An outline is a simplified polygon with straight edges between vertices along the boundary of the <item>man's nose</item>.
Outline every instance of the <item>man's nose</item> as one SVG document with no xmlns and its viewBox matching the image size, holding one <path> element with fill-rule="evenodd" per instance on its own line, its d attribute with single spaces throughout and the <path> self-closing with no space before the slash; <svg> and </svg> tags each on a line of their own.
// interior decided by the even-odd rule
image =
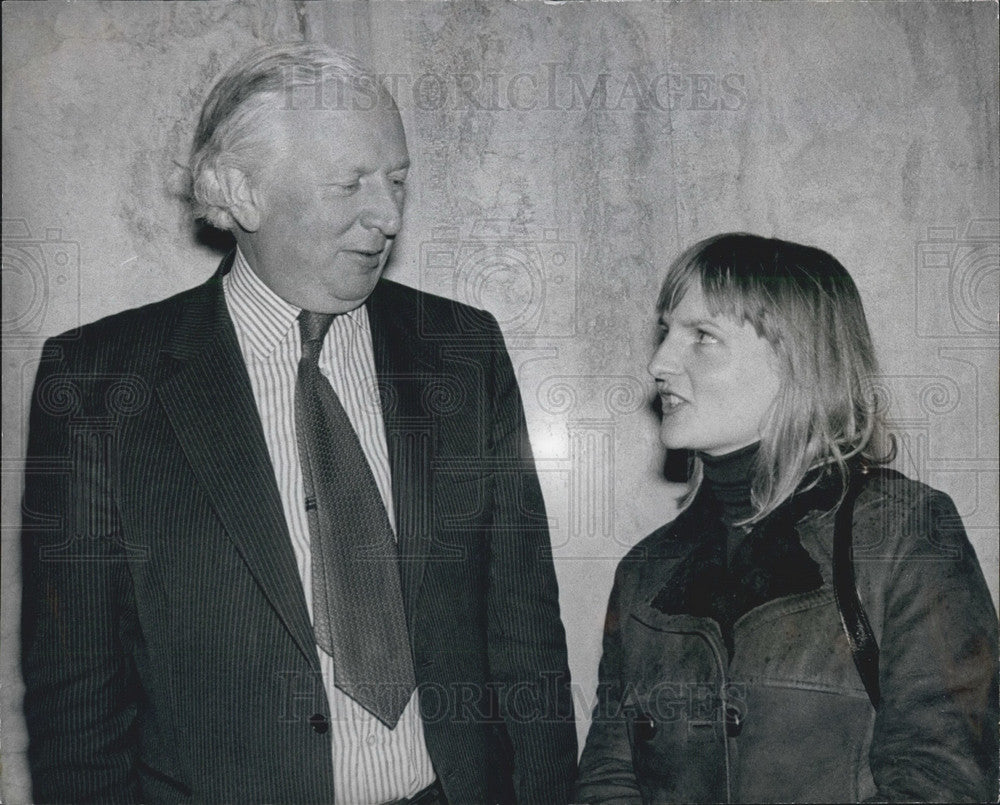
<svg viewBox="0 0 1000 805">
<path fill-rule="evenodd" d="M 378 229 L 385 236 L 391 238 L 396 236 L 401 226 L 404 202 L 401 187 L 388 177 L 377 177 L 370 186 L 365 208 L 361 217 L 362 224 L 368 228 Z"/>
<path fill-rule="evenodd" d="M 673 340 L 668 333 L 662 340 L 650 359 L 647 370 L 656 379 L 660 379 L 680 372 L 677 350 Z"/>
</svg>

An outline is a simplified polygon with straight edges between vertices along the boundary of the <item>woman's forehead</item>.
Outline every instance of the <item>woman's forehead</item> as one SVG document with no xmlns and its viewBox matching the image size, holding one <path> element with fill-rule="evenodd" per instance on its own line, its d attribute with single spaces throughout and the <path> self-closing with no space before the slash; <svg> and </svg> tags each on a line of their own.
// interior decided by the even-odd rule
<svg viewBox="0 0 1000 805">
<path fill-rule="evenodd" d="M 722 324 L 730 324 L 739 327 L 747 322 L 742 308 L 738 307 L 727 297 L 705 292 L 700 282 L 691 283 L 687 288 L 677 292 L 661 312 L 661 321 L 669 321 L 675 324 L 692 325 L 707 322 L 716 322 Z"/>
<path fill-rule="evenodd" d="M 741 323 L 747 318 L 745 304 L 739 289 L 728 285 L 706 284 L 698 273 L 693 273 L 680 281 L 673 287 L 661 310 L 661 316 L 673 316 L 678 307 L 686 310 L 697 309 L 712 317 L 721 317 L 734 319 Z"/>
</svg>

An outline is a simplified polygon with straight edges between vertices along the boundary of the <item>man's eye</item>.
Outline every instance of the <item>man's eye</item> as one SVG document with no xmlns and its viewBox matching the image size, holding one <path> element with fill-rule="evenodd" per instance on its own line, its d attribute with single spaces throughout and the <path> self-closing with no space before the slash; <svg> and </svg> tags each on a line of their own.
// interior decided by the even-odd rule
<svg viewBox="0 0 1000 805">
<path fill-rule="evenodd" d="M 702 344 L 711 344 L 718 343 L 718 339 L 710 333 L 700 328 L 697 332 L 697 343 Z"/>
<path fill-rule="evenodd" d="M 406 177 L 395 177 L 391 179 L 394 186 L 399 187 L 405 187 L 406 183 Z"/>
<path fill-rule="evenodd" d="M 346 181 L 342 182 L 331 182 L 325 185 L 325 188 L 332 193 L 342 195 L 352 193 L 358 190 L 360 186 L 359 181 Z"/>
</svg>

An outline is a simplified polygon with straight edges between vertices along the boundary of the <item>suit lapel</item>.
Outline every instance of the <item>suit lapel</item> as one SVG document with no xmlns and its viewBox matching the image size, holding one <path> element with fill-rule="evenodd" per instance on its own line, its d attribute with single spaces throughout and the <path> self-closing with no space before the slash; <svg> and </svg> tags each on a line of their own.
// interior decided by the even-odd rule
<svg viewBox="0 0 1000 805">
<path fill-rule="evenodd" d="M 223 294 L 219 274 L 192 294 L 163 357 L 163 378 L 157 383 L 157 392 L 177 436 L 197 476 L 232 539 L 270 603 L 311 665 L 318 672 L 317 651 L 277 486 L 249 380 Z"/>
<path fill-rule="evenodd" d="M 408 622 L 411 624 L 428 556 L 433 546 L 432 531 L 434 423 L 427 413 L 422 399 L 431 379 L 438 371 L 426 345 L 419 336 L 421 311 L 415 301 L 399 291 L 398 286 L 382 281 L 367 302 L 380 398 L 388 445 L 404 601 Z"/>
</svg>

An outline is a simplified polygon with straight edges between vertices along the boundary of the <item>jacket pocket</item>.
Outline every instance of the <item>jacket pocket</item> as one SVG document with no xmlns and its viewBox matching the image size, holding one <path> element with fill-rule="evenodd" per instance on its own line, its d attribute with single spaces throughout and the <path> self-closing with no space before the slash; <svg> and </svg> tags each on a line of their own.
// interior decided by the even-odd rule
<svg viewBox="0 0 1000 805">
<path fill-rule="evenodd" d="M 723 801 L 727 799 L 724 707 L 725 673 L 718 630 L 705 620 L 688 616 L 665 616 L 661 613 L 633 613 L 624 627 L 623 641 L 624 657 L 623 681 L 627 686 L 624 706 L 635 771 L 645 798 L 652 801 Z"/>
<path fill-rule="evenodd" d="M 193 801 L 193 793 L 188 785 L 152 767 L 141 760 L 137 760 L 135 765 L 140 791 L 140 800 L 145 803 L 174 802 L 180 802 Z"/>
</svg>

